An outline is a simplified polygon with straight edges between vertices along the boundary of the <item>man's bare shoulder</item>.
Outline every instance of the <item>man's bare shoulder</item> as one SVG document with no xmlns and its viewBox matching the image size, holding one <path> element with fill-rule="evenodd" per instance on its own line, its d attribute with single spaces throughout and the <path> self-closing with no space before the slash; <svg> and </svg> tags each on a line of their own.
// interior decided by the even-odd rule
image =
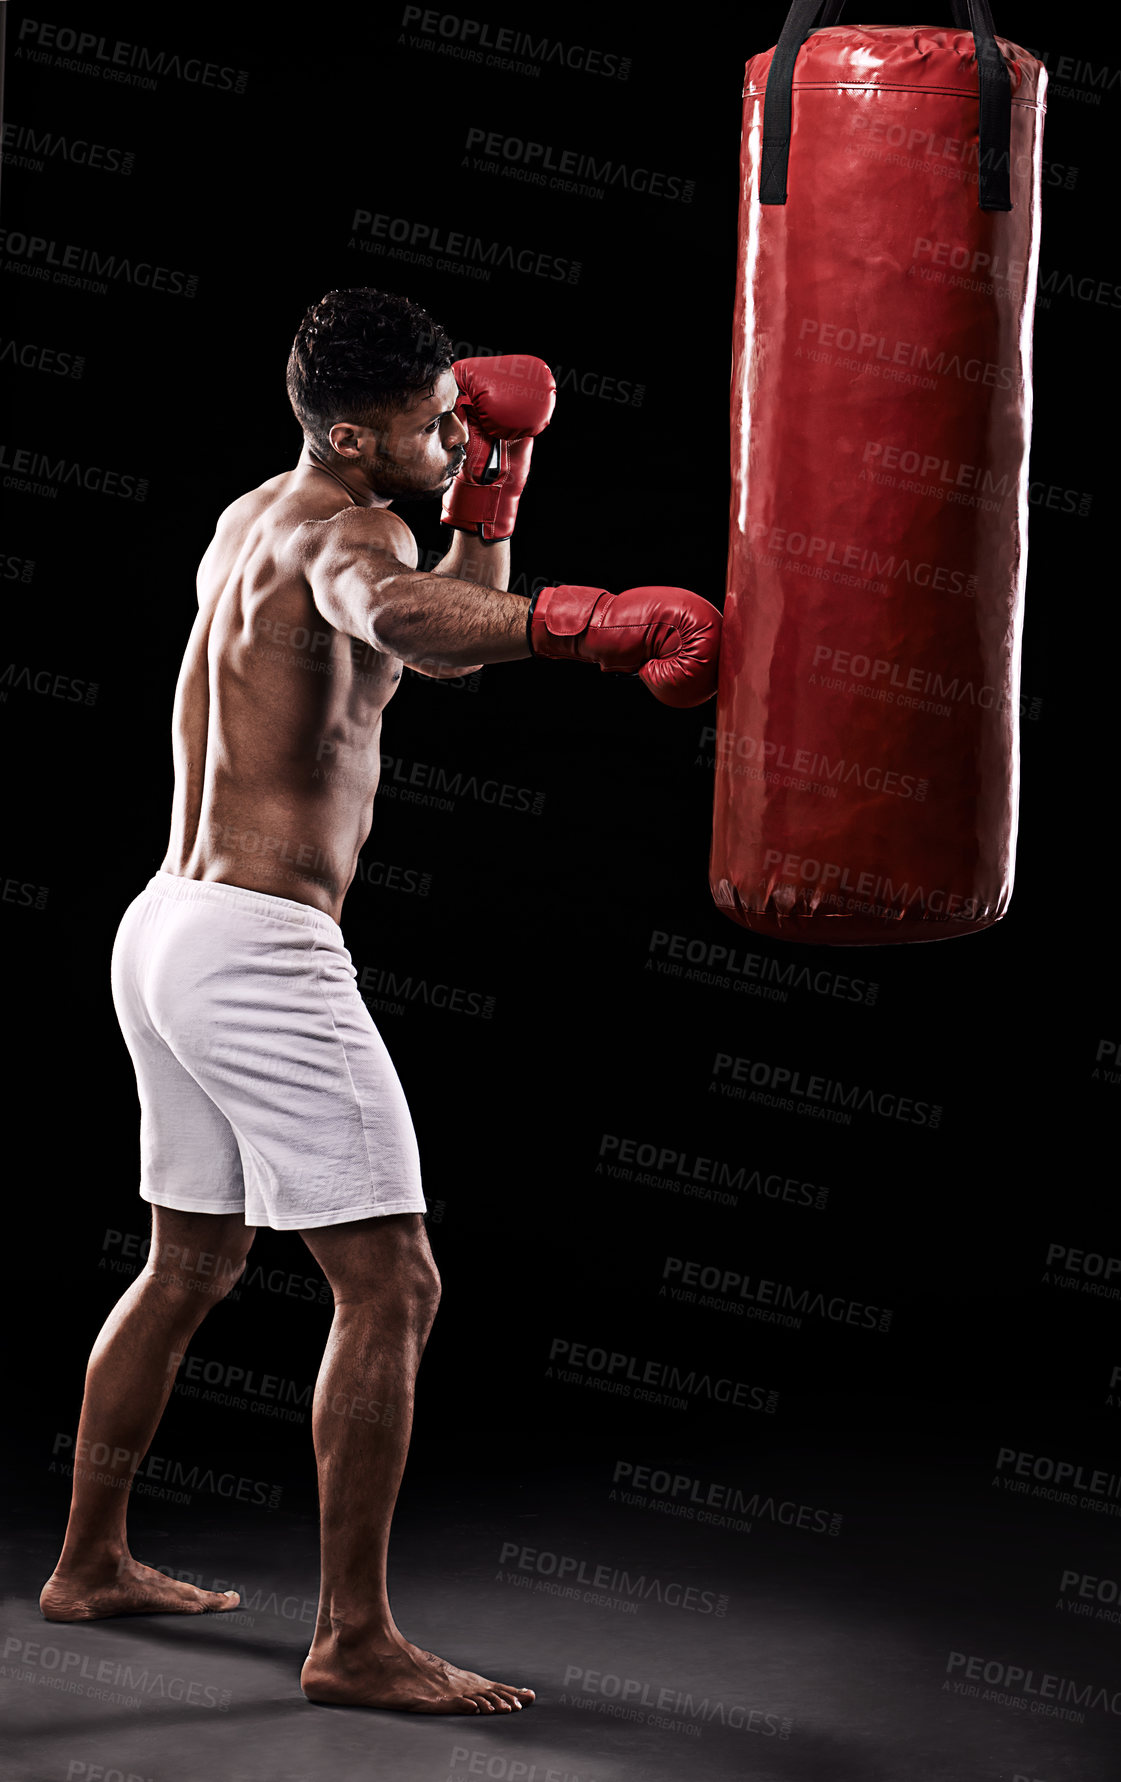
<svg viewBox="0 0 1121 1782">
<path fill-rule="evenodd" d="M 285 554 L 287 561 L 306 576 L 314 567 L 351 558 L 354 552 L 379 552 L 391 557 L 411 568 L 415 568 L 418 558 L 416 542 L 410 529 L 400 517 L 385 507 L 346 507 L 333 513 L 311 512 L 285 497 L 282 513 L 277 514 L 277 526 L 287 533 Z"/>
<path fill-rule="evenodd" d="M 313 567 L 347 555 L 355 549 L 382 552 L 413 568 L 417 563 L 417 551 L 412 532 L 401 518 L 384 507 L 338 506 L 338 490 L 288 470 L 270 478 L 231 501 L 219 514 L 207 556 L 225 561 L 247 542 L 265 549 L 285 572 L 305 577 Z"/>
<path fill-rule="evenodd" d="M 323 516 L 333 510 L 331 502 L 301 484 L 300 480 L 290 470 L 272 477 L 233 499 L 220 513 L 215 524 L 215 539 L 228 538 L 245 533 L 258 522 L 272 530 L 290 530 L 304 519 Z"/>
<path fill-rule="evenodd" d="M 271 510 L 284 502 L 293 491 L 292 471 L 279 473 L 233 499 L 221 512 L 216 523 L 216 530 L 233 529 Z"/>
<path fill-rule="evenodd" d="M 215 564 L 226 564 L 239 554 L 245 541 L 253 537 L 258 543 L 267 538 L 273 549 L 282 532 L 291 530 L 305 515 L 298 510 L 298 501 L 290 487 L 291 473 L 282 473 L 235 498 L 219 514 L 201 567 L 204 572 Z"/>
</svg>

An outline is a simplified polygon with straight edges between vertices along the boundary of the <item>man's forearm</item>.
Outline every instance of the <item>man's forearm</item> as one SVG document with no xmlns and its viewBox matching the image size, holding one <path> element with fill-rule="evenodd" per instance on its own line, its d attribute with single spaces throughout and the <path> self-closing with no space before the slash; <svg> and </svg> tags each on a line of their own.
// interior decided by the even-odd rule
<svg viewBox="0 0 1121 1782">
<path fill-rule="evenodd" d="M 389 578 L 379 585 L 371 620 L 372 639 L 377 647 L 401 658 L 407 664 L 455 668 L 517 660 L 532 655 L 526 635 L 529 602 L 526 597 L 438 572 L 430 574 L 412 572 Z"/>
<path fill-rule="evenodd" d="M 510 539 L 504 539 L 486 543 L 480 535 L 457 529 L 452 534 L 452 542 L 445 556 L 435 567 L 433 574 L 459 579 L 499 590 L 508 590 L 510 567 Z"/>
</svg>

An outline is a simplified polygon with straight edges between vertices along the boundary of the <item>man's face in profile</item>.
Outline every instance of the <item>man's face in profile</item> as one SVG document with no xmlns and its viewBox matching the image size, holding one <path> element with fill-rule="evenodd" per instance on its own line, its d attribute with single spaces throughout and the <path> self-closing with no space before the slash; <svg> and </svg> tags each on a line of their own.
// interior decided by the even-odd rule
<svg viewBox="0 0 1121 1782">
<path fill-rule="evenodd" d="M 413 399 L 408 408 L 391 416 L 385 429 L 377 435 L 366 434 L 363 441 L 371 448 L 359 455 L 359 465 L 373 493 L 385 500 L 431 502 L 443 496 L 463 461 L 468 431 L 452 411 L 460 393 L 451 370 L 442 373 L 430 393 Z"/>
</svg>

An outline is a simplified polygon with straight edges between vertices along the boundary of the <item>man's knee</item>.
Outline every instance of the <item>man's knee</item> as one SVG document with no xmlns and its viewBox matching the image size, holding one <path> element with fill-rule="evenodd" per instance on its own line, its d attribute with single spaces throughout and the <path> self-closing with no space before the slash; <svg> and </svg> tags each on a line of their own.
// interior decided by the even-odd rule
<svg viewBox="0 0 1121 1782">
<path fill-rule="evenodd" d="M 440 1277 L 432 1258 L 419 1255 L 401 1261 L 391 1277 L 383 1282 L 378 1292 L 366 1299 L 362 1307 L 362 1314 L 371 1317 L 374 1322 L 402 1333 L 409 1331 L 426 1341 L 436 1316 L 441 1292 Z"/>
<path fill-rule="evenodd" d="M 243 1276 L 247 1265 L 248 1245 L 230 1252 L 225 1250 L 208 1251 L 166 1243 L 152 1248 L 145 1273 L 148 1284 L 186 1317 L 193 1314 L 201 1318 L 212 1305 L 225 1298 Z"/>
<path fill-rule="evenodd" d="M 382 1317 L 398 1313 L 420 1320 L 433 1318 L 440 1298 L 441 1281 L 420 1215 L 391 1215 L 346 1226 L 315 1228 L 301 1233 L 328 1278 L 337 1308 L 375 1307 Z"/>
<path fill-rule="evenodd" d="M 430 1250 L 426 1246 L 423 1253 L 418 1253 L 414 1259 L 413 1291 L 418 1309 L 433 1317 L 439 1305 L 442 1288 L 441 1277 Z"/>
<path fill-rule="evenodd" d="M 421 1241 L 409 1247 L 398 1259 L 395 1267 L 378 1296 L 382 1303 L 393 1302 L 418 1322 L 430 1322 L 435 1315 L 441 1297 L 441 1277 L 426 1240 L 422 1237 Z"/>
</svg>

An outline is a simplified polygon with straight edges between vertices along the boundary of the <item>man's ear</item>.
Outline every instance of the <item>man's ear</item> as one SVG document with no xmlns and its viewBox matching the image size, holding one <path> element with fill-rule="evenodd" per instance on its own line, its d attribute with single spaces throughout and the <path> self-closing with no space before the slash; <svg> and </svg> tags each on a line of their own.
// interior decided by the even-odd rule
<svg viewBox="0 0 1121 1782">
<path fill-rule="evenodd" d="M 366 442 L 363 437 L 365 430 L 354 423 L 340 422 L 332 425 L 328 437 L 331 448 L 339 456 L 351 458 L 360 457 L 371 442 Z"/>
</svg>

